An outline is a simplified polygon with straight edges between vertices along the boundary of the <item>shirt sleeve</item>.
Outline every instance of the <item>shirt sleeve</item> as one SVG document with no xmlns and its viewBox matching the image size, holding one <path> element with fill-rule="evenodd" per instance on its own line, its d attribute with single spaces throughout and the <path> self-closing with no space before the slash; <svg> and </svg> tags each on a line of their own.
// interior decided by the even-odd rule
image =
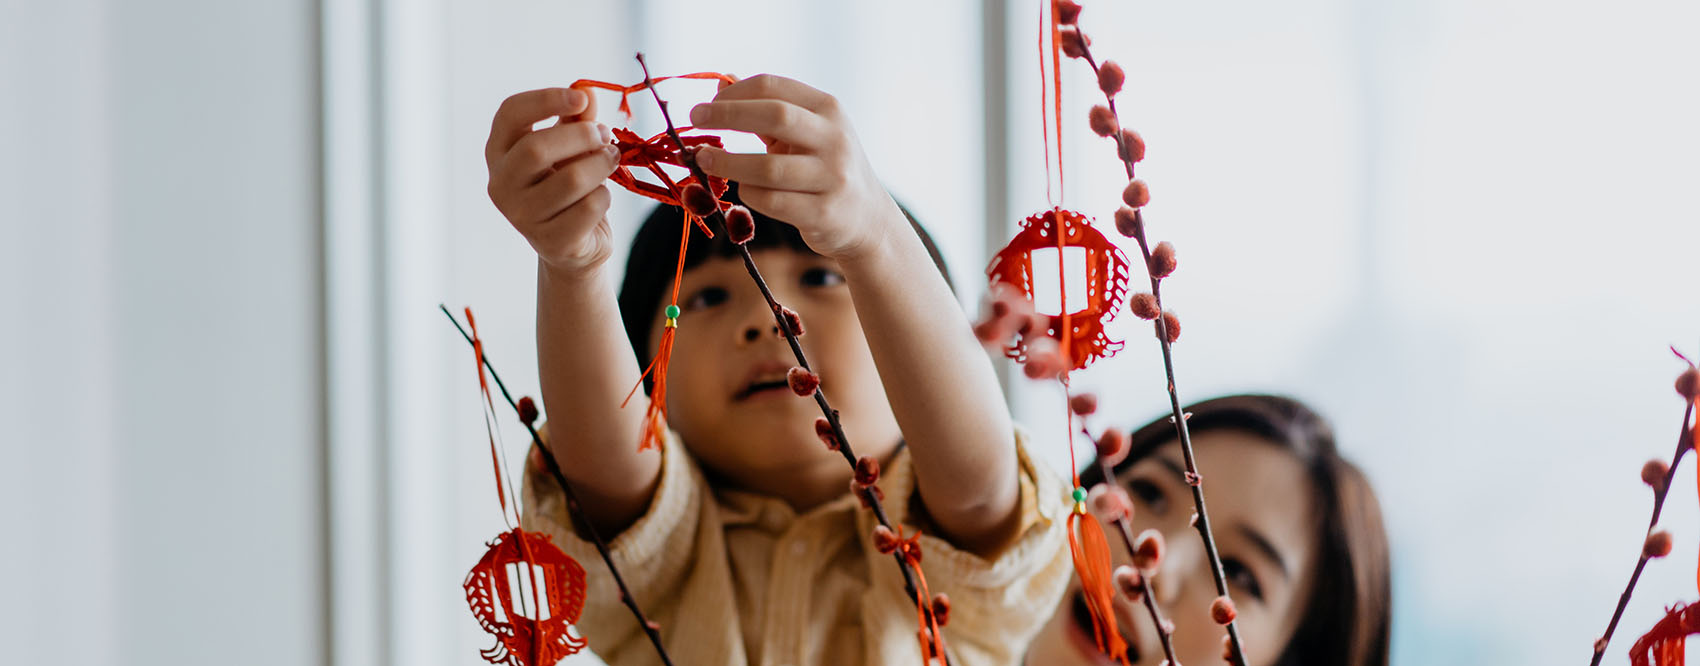
<svg viewBox="0 0 1700 666">
<path fill-rule="evenodd" d="M 698 642 L 698 649 L 737 651 L 739 647 L 718 639 L 724 628 L 703 626 L 681 617 L 683 609 L 694 603 L 694 597 L 730 593 L 713 573 L 715 564 L 725 565 L 718 523 L 703 475 L 670 429 L 663 439 L 661 476 L 654 496 L 642 517 L 618 535 L 602 535 L 622 578 L 647 617 L 661 625 L 663 641 L 670 651 L 687 649 L 676 643 Z M 622 600 L 615 580 L 592 541 L 580 536 L 558 483 L 547 470 L 526 466 L 522 528 L 551 536 L 555 544 L 585 567 L 588 599 L 576 628 L 590 642 L 590 648 L 611 665 L 660 663 L 651 644 Z M 695 635 L 710 630 L 716 635 L 707 640 Z"/>
<path fill-rule="evenodd" d="M 1073 574 L 1065 530 L 1068 506 L 1063 500 L 1062 479 L 1040 461 L 1032 459 L 1027 452 L 1029 437 L 1019 428 L 1016 433 L 1020 491 L 1018 533 L 1014 541 L 989 559 L 957 548 L 944 539 L 923 531 L 920 540 L 923 555 L 921 568 L 932 594 L 947 593 L 952 601 L 950 621 L 944 630 L 948 648 L 958 662 L 977 664 L 1018 664 L 1022 652 L 1051 615 Z M 891 520 L 904 526 L 905 536 L 927 526 L 925 517 L 909 511 L 913 489 L 913 471 L 906 454 L 880 481 Z M 876 522 L 866 511 L 858 519 L 864 526 L 861 538 L 876 573 L 877 584 L 894 585 L 912 623 L 915 609 L 903 594 L 901 576 L 888 557 L 873 549 L 870 534 Z"/>
</svg>

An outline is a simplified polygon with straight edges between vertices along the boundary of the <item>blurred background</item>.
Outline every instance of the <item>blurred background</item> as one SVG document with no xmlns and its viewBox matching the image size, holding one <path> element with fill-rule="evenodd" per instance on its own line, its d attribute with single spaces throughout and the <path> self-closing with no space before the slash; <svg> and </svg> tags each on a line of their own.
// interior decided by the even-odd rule
<svg viewBox="0 0 1700 666">
<path fill-rule="evenodd" d="M 587 78 L 635 82 L 640 48 L 661 74 L 705 70 L 792 75 L 841 98 L 878 172 L 940 241 L 966 308 L 982 293 L 978 273 L 1021 218 L 1045 207 L 1035 46 L 1038 1 L 824 1 L 210 0 L 0 2 L 0 339 L 0 567 L 14 575 L 0 598 L 0 662 L 51 664 L 475 664 L 489 643 L 468 614 L 459 583 L 502 524 L 491 493 L 470 354 L 436 307 L 474 306 L 492 358 L 516 392 L 535 395 L 534 255 L 487 200 L 482 148 L 493 111 L 509 93 Z M 1638 468 L 1671 452 L 1682 407 L 1670 386 L 1681 367 L 1666 347 L 1700 353 L 1699 219 L 1700 5 L 1682 0 L 1222 0 L 1210 3 L 1089 1 L 1082 19 L 1097 52 L 1129 70 L 1122 118 L 1146 137 L 1150 235 L 1177 244 L 1181 266 L 1164 293 L 1186 327 L 1175 359 L 1183 401 L 1240 391 L 1282 391 L 1312 402 L 1335 420 L 1344 451 L 1366 469 L 1383 501 L 1394 548 L 1394 663 L 1579 664 L 1604 626 L 1638 552 L 1650 504 Z M 1693 601 L 1700 514 L 1685 466 L 1663 520 L 1679 546 L 1647 569 L 1606 663 L 1615 663 L 1670 602 Z M 1122 182 L 1112 148 L 1086 131 L 1085 110 L 1097 95 L 1083 64 L 1066 62 L 1068 205 L 1108 222 Z M 1121 318 L 1127 351 L 1076 377 L 1126 427 L 1167 411 L 1158 350 L 1146 329 Z M 1056 389 L 1018 381 L 1009 388 L 1018 419 L 1036 429 L 1060 427 Z M 627 239 L 648 203 L 616 194 L 615 233 Z M 666 90 L 678 109 L 709 97 L 709 85 Z M 1054 468 L 1067 467 L 1066 450 L 1045 450 Z M 638 103 L 640 134 L 658 122 Z"/>
</svg>

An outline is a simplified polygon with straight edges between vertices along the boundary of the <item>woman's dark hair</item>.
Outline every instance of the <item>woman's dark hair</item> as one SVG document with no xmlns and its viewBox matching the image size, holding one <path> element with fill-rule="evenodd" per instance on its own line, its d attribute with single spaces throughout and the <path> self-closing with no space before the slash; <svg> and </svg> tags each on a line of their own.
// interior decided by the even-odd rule
<svg viewBox="0 0 1700 666">
<path fill-rule="evenodd" d="M 649 364 L 648 339 L 664 294 L 673 279 L 672 267 L 677 266 L 681 226 L 684 222 L 682 208 L 660 204 L 655 208 L 638 230 L 631 247 L 618 300 L 624 326 L 640 366 Z M 783 248 L 814 255 L 795 227 L 752 210 L 755 221 L 755 236 L 746 246 L 752 250 Z M 690 269 L 713 257 L 729 258 L 738 256 L 737 246 L 726 239 L 726 235 L 717 229 L 715 237 L 709 240 L 695 229 L 684 258 L 684 267 Z M 909 211 L 899 204 L 948 286 L 951 278 L 942 256 L 929 236 Z M 737 195 L 737 187 L 734 183 L 721 200 L 735 204 L 741 203 Z"/>
<path fill-rule="evenodd" d="M 1189 432 L 1193 434 L 1216 430 L 1233 430 L 1249 433 L 1292 452 L 1303 465 L 1314 488 L 1318 509 L 1315 518 L 1320 537 L 1316 584 L 1300 622 L 1276 663 L 1280 666 L 1312 664 L 1338 664 L 1358 666 L 1384 666 L 1388 663 L 1391 611 L 1390 552 L 1378 502 L 1362 472 L 1338 454 L 1331 425 L 1311 408 L 1291 398 L 1268 395 L 1236 395 L 1203 401 L 1187 407 Z M 1131 434 L 1129 455 L 1113 469 L 1118 479 L 1136 462 L 1178 438 L 1170 418 L 1164 416 Z M 1081 473 L 1082 484 L 1088 487 L 1101 480 L 1100 468 L 1094 464 Z"/>
</svg>

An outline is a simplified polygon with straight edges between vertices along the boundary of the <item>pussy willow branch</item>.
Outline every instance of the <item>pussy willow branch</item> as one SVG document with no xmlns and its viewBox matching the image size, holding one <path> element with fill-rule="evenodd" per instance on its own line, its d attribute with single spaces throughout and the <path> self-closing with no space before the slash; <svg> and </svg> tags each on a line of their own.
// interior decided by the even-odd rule
<svg viewBox="0 0 1700 666">
<path fill-rule="evenodd" d="M 1176 386 L 1171 346 L 1166 317 L 1159 314 L 1156 320 L 1157 336 L 1160 343 L 1174 423 L 1180 440 L 1190 489 L 1198 518 L 1194 525 L 1204 544 L 1216 590 L 1224 598 L 1230 597 L 1223 567 L 1212 532 L 1206 508 L 1202 476 L 1198 470 L 1188 430 Z M 1134 237 L 1140 249 L 1158 312 L 1163 312 L 1159 278 L 1150 274 L 1151 254 L 1144 230 L 1142 215 L 1137 209 L 1134 216 L 1140 220 Z M 1126 145 L 1113 95 L 1106 93 L 1105 97 L 1115 122 L 1115 138 L 1118 154 L 1130 180 L 1135 176 L 1134 156 Z M 1231 661 L 1235 666 L 1247 666 L 1243 645 L 1236 621 L 1226 624 L 1230 639 Z M 1100 66 L 1090 53 L 1085 34 L 1081 31 L 1079 41 L 1083 58 L 1092 69 L 1096 81 Z"/>
<path fill-rule="evenodd" d="M 1156 604 L 1149 576 L 1141 572 L 1139 578 L 1142 601 L 1152 622 L 1158 633 L 1159 640 L 1169 664 L 1180 664 L 1174 650 L 1172 640 L 1172 633 L 1167 622 Z M 1132 558 L 1136 550 L 1135 539 L 1130 521 L 1126 515 L 1118 515 L 1114 520 L 1130 558 Z M 1114 473 L 1113 466 L 1100 455 L 1097 459 L 1103 479 L 1100 483 L 1114 488 L 1119 485 Z M 1081 433 L 1087 436 L 1088 441 L 1092 441 L 1090 434 L 1083 428 Z"/>
<path fill-rule="evenodd" d="M 1691 401 L 1685 409 L 1677 445 L 1663 483 L 1655 488 L 1652 513 L 1648 526 L 1648 535 L 1657 525 L 1661 512 L 1678 465 L 1684 454 L 1693 447 L 1691 424 L 1695 404 Z M 1643 546 L 1631 576 L 1619 599 L 1605 633 L 1595 644 L 1590 666 L 1598 666 L 1623 613 L 1641 574 L 1650 558 Z"/>
<path fill-rule="evenodd" d="M 672 666 L 672 662 L 661 641 L 658 625 L 648 620 L 635 600 L 614 562 L 607 544 L 588 520 L 580 520 L 582 526 L 610 571 L 620 591 L 622 601 L 635 617 L 639 625 L 649 638 L 664 664 Z M 585 515 L 579 502 L 557 461 L 532 424 L 522 421 L 531 437 L 533 444 L 540 452 L 547 468 L 561 489 L 571 516 L 581 517 Z M 509 392 L 486 355 L 480 353 L 480 360 L 490 373 L 500 392 L 517 414 L 519 410 L 518 404 Z M 474 340 L 445 306 L 440 304 L 441 309 L 470 345 Z"/>
<path fill-rule="evenodd" d="M 784 317 L 782 305 L 775 298 L 756 265 L 746 244 L 735 244 L 746 269 L 765 299 L 774 315 L 777 327 L 786 339 L 799 366 L 813 372 L 797 336 Z M 670 117 L 667 102 L 661 99 L 654 87 L 643 55 L 639 52 L 637 59 L 643 69 L 647 86 L 658 104 L 669 135 L 679 150 L 682 161 L 699 184 L 707 187 L 708 177 L 697 164 L 694 153 L 687 150 Z M 842 426 L 838 411 L 832 407 L 821 387 L 817 386 L 813 394 L 813 398 L 827 420 L 839 446 L 838 451 L 854 471 L 857 459 Z M 892 554 L 904 578 L 906 592 L 932 619 L 933 612 L 930 600 L 921 599 L 915 575 L 900 548 Z M 873 487 L 861 489 L 863 501 L 871 508 L 879 524 L 894 530 Z M 717 224 L 723 234 L 728 232 L 724 216 L 717 207 L 709 216 L 709 220 Z M 947 653 L 943 655 L 946 665 L 952 663 Z"/>
</svg>

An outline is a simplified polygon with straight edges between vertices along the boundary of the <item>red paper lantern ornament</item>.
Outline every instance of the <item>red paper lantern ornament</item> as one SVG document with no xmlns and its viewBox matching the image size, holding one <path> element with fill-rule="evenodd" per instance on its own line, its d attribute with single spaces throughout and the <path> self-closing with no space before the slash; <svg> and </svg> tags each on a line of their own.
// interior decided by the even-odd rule
<svg viewBox="0 0 1700 666">
<path fill-rule="evenodd" d="M 1063 351 L 1070 363 L 1069 370 L 1079 370 L 1122 349 L 1123 342 L 1109 339 L 1105 325 L 1114 319 L 1126 295 L 1129 277 L 1129 263 L 1122 251 L 1092 225 L 1090 219 L 1079 213 L 1058 207 L 1032 215 L 1021 222 L 1021 230 L 993 259 L 987 271 L 992 283 L 1005 283 L 1018 290 L 1030 301 L 1034 299 L 1033 250 L 1056 249 L 1061 263 L 1063 247 L 1082 247 L 1086 254 L 1086 302 L 1079 305 L 1064 303 L 1069 312 L 1050 316 L 1050 324 L 1044 334 L 1066 344 Z M 1006 355 L 1018 361 L 1025 360 L 1028 340 L 1022 337 L 1006 348 Z M 1072 335 L 1063 336 L 1066 321 Z"/>
<path fill-rule="evenodd" d="M 586 594 L 585 572 L 582 566 L 555 546 L 548 536 L 523 531 L 516 526 L 521 520 L 516 495 L 504 471 L 504 460 L 494 426 L 495 410 L 485 370 L 482 342 L 469 307 L 465 312 L 472 339 L 499 503 L 508 530 L 496 537 L 462 584 L 470 607 L 481 628 L 496 637 L 498 643 L 480 654 L 492 664 L 512 666 L 550 666 L 586 647 L 587 640 L 570 632 L 583 610 Z"/>
<path fill-rule="evenodd" d="M 586 640 L 571 633 L 571 627 L 581 615 L 586 597 L 585 569 L 555 546 L 547 536 L 516 529 L 497 536 L 463 583 L 467 600 L 481 628 L 497 638 L 498 644 L 480 653 L 491 664 L 507 664 L 511 666 L 549 666 L 586 647 Z"/>
</svg>

